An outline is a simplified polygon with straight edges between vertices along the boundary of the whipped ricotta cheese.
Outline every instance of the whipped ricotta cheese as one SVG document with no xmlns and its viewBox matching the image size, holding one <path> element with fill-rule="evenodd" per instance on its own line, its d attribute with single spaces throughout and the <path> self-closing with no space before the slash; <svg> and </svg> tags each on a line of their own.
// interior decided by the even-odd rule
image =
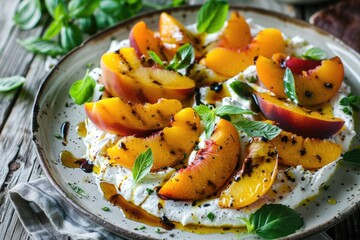
<svg viewBox="0 0 360 240">
<path fill-rule="evenodd" d="M 170 220 L 186 225 L 191 224 L 217 227 L 222 226 L 242 227 L 245 223 L 239 218 L 246 218 L 265 203 L 280 203 L 294 208 L 304 201 L 318 194 L 322 185 L 330 178 L 336 168 L 337 162 L 331 163 L 316 171 L 308 171 L 301 166 L 293 167 L 281 167 L 278 171 L 277 178 L 269 191 L 257 201 L 249 206 L 241 209 L 232 209 L 219 207 L 217 198 L 209 199 L 193 202 L 183 201 L 163 200 L 157 197 L 156 192 L 149 194 L 147 189 L 155 190 L 159 186 L 177 171 L 172 167 L 162 171 L 150 173 L 133 187 L 133 180 L 131 170 L 109 163 L 106 150 L 117 142 L 121 137 L 105 132 L 97 128 L 90 120 L 85 120 L 87 135 L 83 138 L 86 148 L 85 157 L 101 170 L 94 174 L 97 183 L 106 182 L 115 185 L 118 192 L 128 201 L 140 207 L 150 214 L 159 217 L 165 216 Z M 353 118 L 342 111 L 339 101 L 350 93 L 350 89 L 344 82 L 340 90 L 331 100 L 332 110 L 334 116 L 341 118 L 345 121 L 344 128 L 332 137 L 332 140 L 342 145 L 344 151 L 348 151 L 352 139 L 355 135 Z M 245 81 L 250 83 L 257 78 L 256 67 L 252 65 L 242 72 L 223 83 L 229 87 L 230 96 L 216 102 L 216 106 L 235 105 L 250 110 L 250 101 L 239 96 L 228 86 L 233 81 Z M 287 54 L 299 56 L 313 46 L 307 43 L 303 38 L 297 36 L 292 38 L 287 38 Z M 124 47 L 129 47 L 129 40 L 118 41 L 112 41 L 109 51 L 114 51 Z M 243 151 L 251 138 L 239 131 L 239 136 Z M 199 91 L 201 102 L 206 103 L 206 94 L 210 91 L 210 87 L 201 87 Z M 250 19 L 248 20 L 253 36 L 263 28 L 257 25 Z M 89 74 L 98 81 L 101 76 L 101 69 L 95 69 Z M 216 40 L 221 32 L 209 35 L 205 41 L 210 43 Z M 205 135 L 201 134 L 199 147 L 204 146 Z M 98 100 L 101 94 L 100 83 L 94 100 Z M 207 217 L 210 211 L 217 217 L 211 220 Z M 189 156 L 189 163 L 195 157 L 195 151 Z M 196 32 L 196 28 L 192 25 L 188 27 L 190 31 Z M 204 74 L 214 74 L 208 70 L 204 70 Z M 259 91 L 266 91 L 258 87 Z"/>
</svg>

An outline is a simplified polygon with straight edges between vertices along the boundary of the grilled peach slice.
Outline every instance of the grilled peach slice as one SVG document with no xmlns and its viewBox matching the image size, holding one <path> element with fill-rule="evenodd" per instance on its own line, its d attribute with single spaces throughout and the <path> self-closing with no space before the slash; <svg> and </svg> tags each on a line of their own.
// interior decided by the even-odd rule
<svg viewBox="0 0 360 240">
<path fill-rule="evenodd" d="M 256 99 L 263 114 L 267 119 L 272 120 L 278 123 L 280 128 L 286 131 L 289 131 L 304 137 L 321 138 L 328 138 L 340 130 L 344 124 L 344 120 L 328 115 L 324 114 L 301 107 L 291 102 L 276 97 L 266 93 L 256 93 Z"/>
<path fill-rule="evenodd" d="M 256 66 L 259 78 L 263 85 L 278 96 L 281 97 L 285 97 L 283 79 L 285 67 L 289 67 L 292 71 L 294 76 L 296 91 L 300 105 L 309 106 L 320 104 L 327 101 L 338 92 L 344 77 L 344 68 L 340 58 L 336 57 L 326 60 L 321 61 L 305 60 L 293 57 L 288 58 L 284 55 L 277 55 L 275 61 L 261 56 L 256 60 Z"/>
<path fill-rule="evenodd" d="M 218 43 L 219 46 L 224 48 L 231 49 L 241 49 L 245 47 L 251 42 L 252 38 L 249 25 L 247 23 L 245 19 L 237 12 L 232 12 L 229 19 L 226 27 L 223 33 L 220 37 Z"/>
<path fill-rule="evenodd" d="M 260 55 L 270 57 L 274 54 L 280 52 L 284 52 L 285 48 L 285 42 L 280 31 L 272 28 L 268 28 L 261 31 L 245 48 L 236 50 L 236 51 L 219 47 L 212 50 L 206 54 L 204 62 L 207 67 L 218 73 L 223 76 L 230 77 L 234 76 L 242 71 L 254 63 L 254 58 Z"/>
<path fill-rule="evenodd" d="M 164 12 L 160 14 L 159 23 L 159 27 L 160 39 L 164 48 L 164 51 L 168 59 L 172 59 L 176 52 L 178 48 L 187 43 L 191 44 L 194 48 L 195 52 L 195 57 L 199 59 L 202 55 L 201 46 L 201 41 L 183 26 L 180 22 L 170 15 Z"/>
<path fill-rule="evenodd" d="M 134 48 L 122 48 L 116 52 L 109 52 L 104 54 L 101 59 L 101 67 L 103 75 L 102 80 L 106 89 L 111 95 L 120 97 L 126 100 L 134 102 L 145 102 L 156 103 L 161 98 L 184 100 L 190 96 L 193 92 L 195 85 L 194 81 L 187 77 L 172 71 L 153 67 L 144 67 Z"/>
<path fill-rule="evenodd" d="M 166 58 L 163 52 L 162 53 L 162 48 L 160 42 L 160 38 L 156 37 L 154 32 L 150 29 L 149 29 L 144 21 L 141 21 L 136 24 L 135 24 L 131 30 L 129 35 L 130 45 L 137 52 L 139 57 L 143 56 L 148 57 L 149 57 L 148 51 L 150 50 L 153 51 L 164 60 L 166 60 Z"/>
<path fill-rule="evenodd" d="M 143 104 L 133 103 L 125 101 L 117 97 L 100 100 L 101 101 L 85 103 L 85 111 L 90 120 L 99 128 L 107 132 L 114 133 L 123 136 L 136 134 L 138 136 L 144 136 L 168 126 L 170 123 L 171 117 L 182 109 L 182 105 L 180 101 L 176 100 L 160 99 L 154 104 L 147 103 Z"/>
<path fill-rule="evenodd" d="M 328 140 L 324 140 L 312 138 L 305 138 L 296 135 L 290 132 L 282 131 L 277 137 L 271 140 L 277 150 L 279 157 L 280 162 L 284 164 L 289 166 L 293 166 L 302 165 L 306 169 L 317 169 L 322 167 L 338 159 L 342 151 L 342 147 L 338 144 Z"/>
<path fill-rule="evenodd" d="M 243 163 L 242 168 L 236 175 L 233 182 L 229 186 L 229 187 L 220 193 L 219 204 L 221 207 L 232 208 L 241 208 L 249 205 L 256 201 L 268 191 L 272 185 L 276 177 L 278 166 L 278 155 L 274 146 L 270 141 L 265 141 L 260 138 L 254 138 L 248 146 L 248 154 Z"/>
<path fill-rule="evenodd" d="M 115 163 L 132 170 L 135 160 L 139 154 L 150 148 L 151 148 L 154 158 L 154 162 L 151 171 L 156 171 L 164 167 L 173 166 L 186 157 L 198 142 L 199 136 L 202 131 L 199 117 L 192 108 L 185 108 L 176 114 L 170 126 L 152 135 L 145 138 L 141 138 L 133 136 L 122 137 L 115 145 L 107 149 L 110 163 Z"/>
<path fill-rule="evenodd" d="M 163 185 L 158 193 L 158 196 L 164 199 L 187 200 L 195 200 L 204 198 L 217 192 L 227 181 L 235 169 L 238 162 L 240 151 L 239 136 L 234 126 L 229 122 L 227 120 L 221 119 L 216 126 L 214 131 L 210 139 L 206 141 L 206 146 L 198 151 L 193 162 L 184 169 L 179 170 L 175 175 Z"/>
</svg>

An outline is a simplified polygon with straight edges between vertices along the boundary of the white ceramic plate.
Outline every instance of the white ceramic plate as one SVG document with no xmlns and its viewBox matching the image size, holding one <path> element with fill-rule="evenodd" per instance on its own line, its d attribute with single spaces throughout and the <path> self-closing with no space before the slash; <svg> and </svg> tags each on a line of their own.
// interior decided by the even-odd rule
<svg viewBox="0 0 360 240">
<path fill-rule="evenodd" d="M 66 56 L 61 61 L 46 78 L 41 87 L 37 96 L 34 108 L 33 125 L 33 134 L 40 161 L 46 175 L 49 180 L 60 194 L 84 215 L 118 234 L 126 237 L 139 239 L 148 238 L 162 239 L 166 238 L 177 239 L 233 239 L 238 237 L 232 233 L 222 234 L 202 235 L 176 230 L 161 234 L 156 233 L 154 228 L 150 227 L 140 231 L 135 231 L 143 224 L 125 219 L 120 210 L 104 200 L 98 191 L 91 174 L 87 174 L 79 169 L 71 169 L 63 167 L 59 160 L 59 153 L 64 150 L 69 150 L 76 156 L 84 155 L 85 149 L 74 128 L 85 119 L 85 114 L 82 106 L 73 105 L 68 95 L 69 87 L 74 81 L 83 77 L 89 62 L 98 67 L 101 55 L 107 50 L 112 39 L 127 39 L 131 27 L 139 20 L 145 20 L 150 28 L 157 29 L 159 11 L 139 16 L 114 27 L 94 37 Z M 305 228 L 290 237 L 294 238 L 303 238 L 326 229 L 338 222 L 349 214 L 360 203 L 360 168 L 352 166 L 339 166 L 329 183 L 330 187 L 327 191 L 323 191 L 311 202 L 296 209 L 305 220 Z M 355 94 L 360 95 L 360 74 L 358 70 L 360 65 L 360 56 L 351 49 L 335 38 L 301 21 L 295 20 L 282 15 L 251 8 L 242 8 L 238 7 L 232 9 L 238 11 L 247 18 L 252 18 L 254 22 L 266 27 L 276 27 L 289 36 L 300 35 L 316 46 L 322 47 L 330 56 L 337 55 L 341 57 L 345 67 L 347 83 L 351 85 Z M 169 13 L 186 25 L 195 22 L 197 7 L 187 7 L 179 9 L 168 10 Z M 65 147 L 54 135 L 60 132 L 61 124 L 65 121 L 70 121 L 69 142 Z M 68 183 L 75 183 L 86 191 L 89 197 L 85 198 L 78 195 L 69 187 Z M 326 202 L 330 197 L 337 200 L 337 204 L 331 205 Z M 101 209 L 105 206 L 110 207 L 110 211 L 106 212 Z M 357 122 L 357 133 L 359 133 L 359 127 Z"/>
</svg>

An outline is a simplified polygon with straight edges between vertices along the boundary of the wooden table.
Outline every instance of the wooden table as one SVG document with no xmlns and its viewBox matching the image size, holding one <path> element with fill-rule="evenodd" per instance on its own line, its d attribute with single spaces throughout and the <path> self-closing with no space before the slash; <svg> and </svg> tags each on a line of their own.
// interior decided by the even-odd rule
<svg viewBox="0 0 360 240">
<path fill-rule="evenodd" d="M 16 8 L 21 0 L 0 0 L 0 77 L 5 77 L 15 75 L 21 75 L 26 77 L 26 82 L 21 89 L 16 90 L 5 93 L 0 93 L 0 207 L 0 239 L 29 239 L 31 238 L 24 229 L 9 201 L 7 192 L 18 183 L 34 180 L 42 176 L 42 171 L 37 160 L 35 149 L 32 143 L 31 123 L 32 113 L 32 107 L 37 90 L 42 80 L 46 74 L 44 70 L 44 57 L 27 52 L 16 43 L 16 39 L 22 39 L 32 36 L 40 36 L 44 31 L 44 27 L 39 27 L 30 31 L 21 31 L 18 27 L 14 26 L 12 19 Z M 326 232 L 334 239 L 360 239 L 359 227 L 360 219 L 360 208 L 350 216 Z M 323 3 L 314 5 L 300 6 L 283 5 L 280 7 L 287 10 L 289 15 L 306 20 L 317 10 L 328 5 Z M 251 1 L 238 1 L 242 3 L 248 3 Z M 262 0 L 268 3 L 272 0 Z M 278 5 L 274 1 L 272 4 Z"/>
</svg>

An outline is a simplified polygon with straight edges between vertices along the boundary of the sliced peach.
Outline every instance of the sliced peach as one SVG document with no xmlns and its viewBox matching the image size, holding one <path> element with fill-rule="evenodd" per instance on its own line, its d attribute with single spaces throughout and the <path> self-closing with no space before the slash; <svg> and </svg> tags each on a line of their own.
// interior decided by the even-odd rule
<svg viewBox="0 0 360 240">
<path fill-rule="evenodd" d="M 226 27 L 223 33 L 220 37 L 218 43 L 219 46 L 222 47 L 229 49 L 241 49 L 245 47 L 251 42 L 252 38 L 249 25 L 247 23 L 245 19 L 237 12 L 232 12 L 229 19 Z"/>
<path fill-rule="evenodd" d="M 122 48 L 116 52 L 109 52 L 104 54 L 101 59 L 101 67 L 103 75 L 102 81 L 107 91 L 111 94 L 133 102 L 145 102 L 156 103 L 161 98 L 184 100 L 190 96 L 193 93 L 195 85 L 194 81 L 187 77 L 172 71 L 153 67 L 144 67 L 134 48 Z"/>
<path fill-rule="evenodd" d="M 317 169 L 322 167 L 338 159 L 342 151 L 342 147 L 338 144 L 328 140 L 324 140 L 312 138 L 305 138 L 296 135 L 290 132 L 283 131 L 276 137 L 270 141 L 275 145 L 279 156 L 280 162 L 284 164 L 289 166 L 293 166 L 302 165 L 306 169 Z"/>
<path fill-rule="evenodd" d="M 170 123 L 171 117 L 182 109 L 182 104 L 177 100 L 159 99 L 157 103 L 153 104 L 147 103 L 143 104 L 133 103 L 125 101 L 117 97 L 100 100 L 101 101 L 85 103 L 85 111 L 90 120 L 99 128 L 107 132 L 114 133 L 123 136 L 136 134 L 138 136 L 144 136 L 168 126 Z"/>
<path fill-rule="evenodd" d="M 256 93 L 256 98 L 259 106 L 262 112 L 267 119 L 272 120 L 278 123 L 280 128 L 286 131 L 289 131 L 301 136 L 305 137 L 322 138 L 326 138 L 331 136 L 340 130 L 344 124 L 344 120 L 328 115 L 322 114 L 318 112 L 301 107 L 291 102 L 276 97 L 266 93 Z"/>
<path fill-rule="evenodd" d="M 167 55 L 167 59 L 172 59 L 176 52 L 178 48 L 187 43 L 191 44 L 194 48 L 195 52 L 195 57 L 199 59 L 202 55 L 201 46 L 201 41 L 183 26 L 184 25 L 167 13 L 163 12 L 160 16 L 159 21 L 159 27 L 160 39 L 163 45 L 165 54 Z"/>
<path fill-rule="evenodd" d="M 151 148 L 154 158 L 154 162 L 151 171 L 156 171 L 162 168 L 173 166 L 182 160 L 184 160 L 198 142 L 199 136 L 202 132 L 200 120 L 199 116 L 194 111 L 192 108 L 185 108 L 176 114 L 170 126 L 146 138 L 141 138 L 133 136 L 122 137 L 115 145 L 107 149 L 110 163 L 115 163 L 132 170 L 135 160 L 139 154 L 150 148 Z"/>
<path fill-rule="evenodd" d="M 206 66 L 221 75 L 225 76 L 230 77 L 234 76 L 242 71 L 254 63 L 254 58 L 260 55 L 270 57 L 275 53 L 284 52 L 285 48 L 285 42 L 280 31 L 272 28 L 268 28 L 261 31 L 252 41 L 249 45 L 242 49 L 239 49 L 236 51 L 223 48 L 216 48 L 207 53 L 204 61 Z"/>
<path fill-rule="evenodd" d="M 344 68 L 340 58 L 336 57 L 326 60 L 320 62 L 312 60 L 305 60 L 292 57 L 287 59 L 285 55 L 278 55 L 276 61 L 260 56 L 256 62 L 256 66 L 259 78 L 263 85 L 278 96 L 281 97 L 286 97 L 284 90 L 283 75 L 284 77 L 285 67 L 289 67 L 292 71 L 294 76 L 296 91 L 300 105 L 309 106 L 320 104 L 327 101 L 338 92 L 344 77 Z"/>
<path fill-rule="evenodd" d="M 193 162 L 184 169 L 179 170 L 175 175 L 163 185 L 157 195 L 164 199 L 187 200 L 198 200 L 210 196 L 218 191 L 227 181 L 235 169 L 238 162 L 240 151 L 239 137 L 237 131 L 233 125 L 229 122 L 227 120 L 221 119 L 216 126 L 214 131 L 210 139 L 206 141 L 206 146 L 198 151 Z"/>
<path fill-rule="evenodd" d="M 149 57 L 148 51 L 150 50 L 155 52 L 161 59 L 166 60 L 166 58 L 162 50 L 162 49 L 159 38 L 155 36 L 155 33 L 150 29 L 149 29 L 144 21 L 140 21 L 134 25 L 129 34 L 130 46 L 135 49 L 138 54 L 139 57 L 143 56 L 148 57 Z"/>
<path fill-rule="evenodd" d="M 249 205 L 256 201 L 268 191 L 276 178 L 278 166 L 278 155 L 274 146 L 270 141 L 265 141 L 260 138 L 254 138 L 252 142 L 249 145 L 247 150 L 248 154 L 243 163 L 242 168 L 236 175 L 233 182 L 229 186 L 229 187 L 222 192 L 219 199 L 219 204 L 221 207 L 232 208 L 241 208 Z"/>
</svg>

